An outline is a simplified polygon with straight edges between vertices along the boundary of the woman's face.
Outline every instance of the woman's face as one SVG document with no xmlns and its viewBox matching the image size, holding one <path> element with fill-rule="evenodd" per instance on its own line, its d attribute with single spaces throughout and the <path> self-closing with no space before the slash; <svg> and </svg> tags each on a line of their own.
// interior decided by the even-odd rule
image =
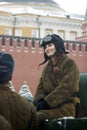
<svg viewBox="0 0 87 130">
<path fill-rule="evenodd" d="M 55 45 L 52 43 L 48 44 L 44 47 L 44 50 L 47 56 L 50 57 L 51 57 L 55 54 L 56 50 Z"/>
</svg>

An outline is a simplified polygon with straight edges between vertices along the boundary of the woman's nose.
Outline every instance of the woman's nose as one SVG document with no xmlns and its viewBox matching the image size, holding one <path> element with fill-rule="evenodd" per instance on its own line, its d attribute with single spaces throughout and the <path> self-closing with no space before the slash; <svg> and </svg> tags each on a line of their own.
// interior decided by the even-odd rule
<svg viewBox="0 0 87 130">
<path fill-rule="evenodd" d="M 49 46 L 47 44 L 46 49 L 49 49 Z"/>
</svg>

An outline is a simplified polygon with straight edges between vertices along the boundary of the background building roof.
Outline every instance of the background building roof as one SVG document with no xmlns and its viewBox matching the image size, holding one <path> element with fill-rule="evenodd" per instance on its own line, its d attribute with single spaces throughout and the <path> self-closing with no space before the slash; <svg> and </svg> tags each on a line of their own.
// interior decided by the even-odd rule
<svg viewBox="0 0 87 130">
<path fill-rule="evenodd" d="M 17 3 L 24 4 L 22 3 L 27 4 L 25 3 L 29 4 L 33 3 L 36 4 L 34 3 L 39 4 L 43 4 L 51 6 L 60 7 L 57 3 L 52 0 L 14 0 L 16 1 L 10 0 L 0 0 L 0 2 L 5 2 L 12 3 L 16 4 L 14 3 L 19 4 Z"/>
<path fill-rule="evenodd" d="M 7 12 L 12 14 L 12 15 L 16 14 L 14 15 L 19 14 L 32 14 L 46 16 L 60 17 L 64 17 L 69 16 L 69 18 L 82 19 L 83 21 L 84 16 L 82 15 L 68 13 L 68 15 L 65 10 L 61 8 L 59 4 L 58 4 L 53 0 L 13 0 L 15 1 L 11 0 L 0 0 L 0 11 L 3 12 Z"/>
</svg>

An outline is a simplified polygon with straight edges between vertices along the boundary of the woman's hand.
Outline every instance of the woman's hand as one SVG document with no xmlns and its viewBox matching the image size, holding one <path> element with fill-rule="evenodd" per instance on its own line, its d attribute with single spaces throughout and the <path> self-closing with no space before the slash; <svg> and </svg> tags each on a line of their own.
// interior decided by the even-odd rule
<svg viewBox="0 0 87 130">
<path fill-rule="evenodd" d="M 37 110 L 46 110 L 50 109 L 50 108 L 47 102 L 45 101 L 47 100 L 42 99 L 38 102 L 37 106 Z"/>
</svg>

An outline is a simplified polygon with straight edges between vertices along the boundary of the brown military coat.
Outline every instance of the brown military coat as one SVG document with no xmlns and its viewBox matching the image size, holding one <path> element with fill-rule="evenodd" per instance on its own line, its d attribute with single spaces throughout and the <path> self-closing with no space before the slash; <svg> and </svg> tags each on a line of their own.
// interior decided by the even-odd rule
<svg viewBox="0 0 87 130">
<path fill-rule="evenodd" d="M 29 102 L 24 98 L 20 96 L 15 92 L 12 91 L 9 87 L 10 84 L 8 83 L 3 83 L 5 84 L 0 84 L 0 115 L 1 115 L 8 121 L 9 121 L 12 127 L 12 130 L 35 130 L 36 128 L 35 124 L 36 122 L 36 110 L 34 106 L 32 104 L 32 108 Z"/>
<path fill-rule="evenodd" d="M 59 59 L 60 58 L 55 59 L 57 60 L 57 63 L 55 67 L 54 68 L 51 61 L 49 61 L 47 65 L 44 69 L 42 73 L 42 75 L 40 79 L 39 86 L 38 84 L 37 90 L 35 96 L 35 103 L 37 106 L 37 102 L 41 99 L 44 98 L 47 102 L 49 105 L 51 109 L 49 110 L 41 110 L 45 113 L 51 116 L 51 118 L 54 118 L 68 116 L 75 116 L 75 104 L 79 102 L 79 100 L 77 96 L 77 92 L 79 91 L 79 72 L 78 68 L 76 64 L 73 60 L 69 58 L 65 55 L 63 55 L 63 57 Z"/>
</svg>

